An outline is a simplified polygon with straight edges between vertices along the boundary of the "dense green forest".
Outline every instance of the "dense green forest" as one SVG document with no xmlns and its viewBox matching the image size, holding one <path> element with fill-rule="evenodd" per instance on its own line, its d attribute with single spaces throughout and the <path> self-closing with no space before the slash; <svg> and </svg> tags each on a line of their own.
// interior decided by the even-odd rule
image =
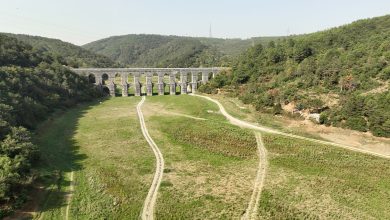
<svg viewBox="0 0 390 220">
<path fill-rule="evenodd" d="M 24 201 L 26 187 L 39 175 L 32 169 L 33 165 L 39 157 L 39 153 L 36 146 L 32 142 L 31 130 L 35 128 L 39 122 L 45 119 L 49 114 L 55 110 L 72 106 L 79 102 L 91 100 L 99 95 L 94 86 L 88 83 L 88 79 L 77 75 L 62 65 L 62 60 L 58 60 L 58 56 L 52 55 L 49 51 L 37 49 L 12 37 L 0 33 L 0 218 L 12 210 L 16 206 Z"/>
<path fill-rule="evenodd" d="M 41 54 L 49 53 L 54 59 L 58 62 L 64 65 L 69 66 L 76 68 L 81 67 L 97 67 L 101 68 L 106 67 L 113 67 L 120 66 L 107 57 L 103 55 L 96 54 L 90 51 L 78 46 L 60 40 L 42 37 L 18 34 L 7 34 L 8 36 L 13 37 L 32 46 L 35 51 Z"/>
<path fill-rule="evenodd" d="M 199 89 L 205 92 L 214 92 L 216 88 L 224 88 L 237 96 L 246 103 L 251 103 L 260 111 L 272 112 L 277 114 L 282 112 L 282 108 L 288 105 L 293 105 L 297 111 L 301 110 L 313 113 L 320 113 L 320 123 L 348 128 L 361 131 L 370 131 L 377 136 L 390 137 L 390 94 L 389 90 L 390 70 L 390 15 L 371 19 L 360 20 L 351 24 L 316 33 L 291 37 L 269 42 L 266 46 L 259 44 L 250 48 L 232 63 L 232 72 L 218 76 L 209 84 Z"/>
<path fill-rule="evenodd" d="M 201 38 L 173 36 L 151 35 L 140 34 L 142 35 L 128 35 L 111 37 L 92 42 L 83 46 L 84 48 L 94 52 L 111 58 L 111 59 L 127 66 L 136 67 L 198 67 L 202 66 L 206 67 L 215 66 L 228 66 L 233 57 L 244 51 L 254 43 L 266 43 L 277 38 L 275 37 L 255 38 L 246 40 L 236 39 Z"/>
</svg>

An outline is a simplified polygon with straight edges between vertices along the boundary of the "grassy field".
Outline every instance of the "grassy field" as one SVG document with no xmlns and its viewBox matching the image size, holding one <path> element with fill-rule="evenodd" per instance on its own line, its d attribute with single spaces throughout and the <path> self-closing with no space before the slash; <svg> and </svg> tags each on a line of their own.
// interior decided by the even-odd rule
<svg viewBox="0 0 390 220">
<path fill-rule="evenodd" d="M 116 219 L 120 218 L 129 219 L 137 219 L 148 190 L 154 170 L 154 157 L 139 129 L 139 123 L 135 112 L 135 106 L 140 98 L 115 98 L 90 106 L 84 106 L 69 111 L 48 123 L 40 129 L 40 140 L 39 145 L 41 149 L 44 161 L 42 167 L 49 177 L 56 173 L 58 177 L 56 181 L 46 181 L 54 182 L 53 191 L 42 208 L 43 219 L 64 219 L 66 207 L 66 192 L 69 187 L 69 176 L 71 171 L 75 171 L 75 187 L 70 208 L 70 219 Z"/>
<path fill-rule="evenodd" d="M 252 131 L 244 130 L 226 123 L 225 119 L 217 112 L 217 107 L 210 103 L 196 97 L 185 96 L 148 97 L 144 107 L 147 124 L 151 135 L 162 151 L 166 162 L 166 167 L 157 202 L 156 219 L 239 219 L 245 210 L 251 194 L 257 165 L 256 148 L 256 142 Z"/>
<path fill-rule="evenodd" d="M 269 134 L 263 135 L 264 143 L 268 151 L 270 165 L 259 208 L 260 212 L 259 217 L 266 219 L 390 219 L 390 161 L 380 158 L 333 147 L 316 144 L 301 140 L 297 140 Z"/>
<path fill-rule="evenodd" d="M 75 171 L 75 187 L 70 208 L 70 219 L 138 219 L 154 170 L 154 158 L 152 153 L 141 134 L 135 111 L 135 106 L 139 99 L 134 97 L 122 98 L 117 97 L 103 102 L 77 108 L 65 113 L 41 127 L 39 137 L 42 154 L 47 156 L 41 166 L 48 175 L 47 184 L 52 182 L 52 190 L 41 208 L 41 219 L 64 219 L 69 196 L 70 172 Z M 251 131 L 243 130 L 228 124 L 213 105 L 201 99 L 189 96 L 148 97 L 143 109 L 148 127 L 152 136 L 162 151 L 167 164 L 157 203 L 156 214 L 158 219 L 186 218 L 225 219 L 231 216 L 239 218 L 245 209 L 251 193 L 257 163 L 255 138 Z M 52 179 L 53 173 L 59 174 L 56 180 Z M 188 124 L 194 125 L 188 130 Z"/>
<path fill-rule="evenodd" d="M 69 178 L 72 171 L 75 175 L 74 188 L 69 219 L 138 219 L 140 212 L 154 173 L 154 156 L 141 133 L 135 107 L 140 98 L 135 97 L 121 98 L 117 97 L 70 110 L 44 123 L 38 131 L 38 142 L 42 152 L 42 162 L 39 167 L 43 174 L 39 181 L 42 186 L 46 186 L 46 199 L 41 200 L 41 219 L 64 219 L 68 202 L 70 183 Z M 157 219 L 239 219 L 246 209 L 251 195 L 258 162 L 255 137 L 252 131 L 230 125 L 219 112 L 216 105 L 201 98 L 184 95 L 179 96 L 158 96 L 148 97 L 142 108 L 150 134 L 161 150 L 165 160 L 165 167 L 163 179 L 158 196 L 155 213 Z M 390 219 L 390 161 L 337 148 L 269 134 L 263 134 L 264 144 L 268 151 L 269 166 L 264 187 L 259 206 L 259 218 L 268 219 Z M 235 115 L 249 120 L 249 114 L 237 107 L 236 103 L 229 102 L 227 109 L 236 109 Z"/>
<path fill-rule="evenodd" d="M 284 132 L 298 135 L 310 138 L 314 138 L 324 140 L 321 136 L 312 132 L 310 133 L 298 127 L 292 128 L 286 127 L 287 121 L 282 117 L 267 113 L 263 113 L 255 110 L 253 106 L 243 104 L 239 99 L 225 96 L 223 95 L 208 95 L 211 97 L 219 101 L 225 108 L 227 112 L 233 116 L 242 120 L 249 121 L 247 122 L 257 123 L 263 126 L 276 129 Z M 303 119 L 296 118 L 297 122 L 298 121 Z"/>
</svg>

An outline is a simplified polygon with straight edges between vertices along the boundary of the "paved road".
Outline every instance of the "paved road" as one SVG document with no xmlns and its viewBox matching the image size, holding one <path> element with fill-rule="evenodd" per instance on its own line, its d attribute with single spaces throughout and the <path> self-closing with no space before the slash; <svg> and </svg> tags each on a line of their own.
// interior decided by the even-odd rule
<svg viewBox="0 0 390 220">
<path fill-rule="evenodd" d="M 154 176 L 153 181 L 146 198 L 144 202 L 143 209 L 140 217 L 144 220 L 150 220 L 154 219 L 154 208 L 157 198 L 158 190 L 161 183 L 163 174 L 164 166 L 164 160 L 162 155 L 159 149 L 149 134 L 144 119 L 141 107 L 145 100 L 145 96 L 142 96 L 142 99 L 137 106 L 137 112 L 139 119 L 143 135 L 152 149 L 155 155 L 156 159 L 156 170 Z"/>
<path fill-rule="evenodd" d="M 261 195 L 262 189 L 263 188 L 268 166 L 267 155 L 267 151 L 265 147 L 264 146 L 260 132 L 255 132 L 255 135 L 257 143 L 259 161 L 256 178 L 254 185 L 253 191 L 247 208 L 245 213 L 242 217 L 242 220 L 257 219 L 257 212 Z"/>
<path fill-rule="evenodd" d="M 364 153 L 384 158 L 389 159 L 390 159 L 390 156 L 385 154 L 381 154 L 376 152 L 371 151 L 357 148 L 349 146 L 321 140 L 314 139 L 292 134 L 279 131 L 274 129 L 252 124 L 248 122 L 235 118 L 228 113 L 220 102 L 207 96 L 198 95 L 194 94 L 191 94 L 191 95 L 204 98 L 217 104 L 219 108 L 221 113 L 233 124 L 238 126 L 256 130 L 269 133 L 278 134 L 284 136 L 305 140 L 317 143 L 339 147 L 350 150 L 362 153 Z"/>
</svg>

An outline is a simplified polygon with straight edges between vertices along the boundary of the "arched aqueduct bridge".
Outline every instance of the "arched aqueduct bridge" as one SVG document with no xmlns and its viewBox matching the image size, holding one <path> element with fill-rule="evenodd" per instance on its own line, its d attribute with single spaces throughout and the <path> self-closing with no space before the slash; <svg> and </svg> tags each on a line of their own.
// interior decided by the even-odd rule
<svg viewBox="0 0 390 220">
<path fill-rule="evenodd" d="M 223 70 L 229 69 L 230 68 L 216 67 L 210 68 L 76 68 L 71 70 L 81 75 L 95 78 L 95 83 L 100 90 L 108 89 L 111 96 L 115 96 L 116 85 L 115 82 L 115 77 L 119 75 L 121 78 L 122 92 L 122 96 L 128 96 L 128 89 L 132 87 L 134 88 L 134 96 L 141 96 L 141 89 L 142 85 L 140 80 L 141 76 L 145 76 L 146 95 L 150 96 L 153 95 L 153 87 L 155 83 L 153 83 L 153 76 L 158 76 L 157 85 L 157 90 L 159 95 L 165 95 L 165 86 L 169 86 L 169 95 L 176 95 L 176 86 L 180 87 L 181 94 L 186 94 L 189 92 L 195 93 L 200 83 L 203 84 L 207 83 L 210 78 L 212 78 Z M 164 76 L 169 76 L 168 82 L 164 82 Z M 129 76 L 133 76 L 133 81 L 129 83 Z M 189 83 L 188 81 L 188 77 L 192 77 Z M 108 79 L 106 84 L 103 79 Z M 180 76 L 179 80 L 176 79 Z"/>
</svg>

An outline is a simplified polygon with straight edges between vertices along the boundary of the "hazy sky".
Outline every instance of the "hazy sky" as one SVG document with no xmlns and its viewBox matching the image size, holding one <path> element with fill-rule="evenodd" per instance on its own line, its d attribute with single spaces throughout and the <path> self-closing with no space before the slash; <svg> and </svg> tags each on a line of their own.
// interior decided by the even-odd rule
<svg viewBox="0 0 390 220">
<path fill-rule="evenodd" d="M 252 0 L 124 0 L 62 0 L 0 0 L 0 32 L 22 33 L 57 38 L 80 45 L 109 36 L 138 33 L 193 36 L 208 36 L 210 23 L 212 27 L 212 36 L 224 38 L 246 38 L 258 36 L 269 36 L 308 33 L 348 23 L 358 19 L 385 15 L 390 13 L 390 0 Z"/>
</svg>

